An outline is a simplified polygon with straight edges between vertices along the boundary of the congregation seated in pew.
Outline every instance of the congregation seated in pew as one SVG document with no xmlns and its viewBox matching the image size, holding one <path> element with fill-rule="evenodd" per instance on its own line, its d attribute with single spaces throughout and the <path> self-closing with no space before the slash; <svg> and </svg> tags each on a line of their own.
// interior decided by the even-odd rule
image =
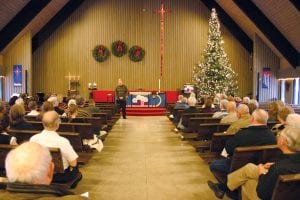
<svg viewBox="0 0 300 200">
<path fill-rule="evenodd" d="M 187 102 L 189 107 L 182 112 L 182 114 L 187 113 L 195 113 L 200 111 L 196 108 L 197 99 L 196 101 L 196 98 L 193 96 L 192 96 L 188 98 Z M 180 118 L 180 119 L 177 126 L 177 127 L 173 130 L 177 132 L 179 130 L 177 129 L 182 129 L 186 128 L 182 125 L 182 118 Z"/>
<path fill-rule="evenodd" d="M 226 106 L 227 106 L 226 111 L 227 109 L 227 115 L 222 118 L 220 122 L 223 123 L 232 123 L 238 120 L 238 118 L 236 110 L 236 105 L 235 101 L 229 101 Z"/>
<path fill-rule="evenodd" d="M 250 120 L 250 126 L 242 129 L 235 134 L 234 137 L 230 138 L 226 143 L 224 151 L 222 155 L 227 158 L 215 160 L 211 163 L 209 167 L 213 174 L 222 173 L 226 175 L 230 172 L 231 159 L 230 158 L 233 154 L 235 147 L 253 146 L 264 145 L 269 145 L 276 144 L 276 137 L 267 126 L 268 114 L 267 112 L 261 109 L 257 109 L 252 113 Z M 214 183 L 209 180 L 208 184 L 211 189 L 219 188 L 218 197 L 219 197 L 224 195 L 227 189 L 223 183 Z M 242 104 L 239 106 L 243 106 Z"/>
<path fill-rule="evenodd" d="M 277 142 L 279 149 L 284 153 L 280 156 L 278 161 L 274 163 L 264 163 L 257 165 L 250 163 L 243 167 L 233 172 L 228 175 L 228 180 L 227 185 L 230 190 L 234 190 L 238 188 L 238 187 L 242 187 L 242 199 L 249 199 L 253 200 L 260 199 L 271 199 L 275 185 L 279 175 L 294 174 L 300 173 L 300 127 L 287 126 L 279 133 L 277 138 Z M 299 189 L 297 194 L 291 194 L 295 198 L 299 198 Z M 287 193 L 286 199 L 291 199 Z"/>
<path fill-rule="evenodd" d="M 16 148 L 10 151 L 7 156 L 5 162 L 6 174 L 8 179 L 8 183 L 6 184 L 6 188 L 0 191 L 0 199 L 13 199 L 17 200 L 26 199 L 75 199 L 73 200 L 88 199 L 86 198 L 75 194 L 64 187 L 60 185 L 51 184 L 53 176 L 54 170 L 54 166 L 51 155 L 48 149 L 39 144 L 32 142 L 27 142 L 22 144 Z"/>
<path fill-rule="evenodd" d="M 56 173 L 53 178 L 53 181 L 59 183 L 67 182 L 68 180 L 73 179 L 77 176 L 82 176 L 78 168 L 77 161 L 78 156 L 71 145 L 69 141 L 65 138 L 58 135 L 56 131 L 59 127 L 60 120 L 58 114 L 54 111 L 49 111 L 44 114 L 43 119 L 44 130 L 40 133 L 33 136 L 30 139 L 31 142 L 35 142 L 47 147 L 55 147 L 60 148 L 62 155 L 64 167 L 64 173 Z M 76 186 L 78 182 L 75 182 L 72 187 Z"/>
<path fill-rule="evenodd" d="M 36 101 L 31 101 L 28 103 L 28 107 L 30 110 L 30 112 L 26 114 L 29 116 L 39 116 L 40 112 L 36 109 L 38 109 L 38 105 L 37 105 Z"/>
<path fill-rule="evenodd" d="M 27 130 L 34 130 L 33 126 L 25 120 L 24 115 L 25 117 L 25 110 L 24 105 L 18 104 L 14 104 L 10 109 L 9 115 L 10 123 L 10 129 Z"/>
<path fill-rule="evenodd" d="M 8 117 L 6 107 L 4 102 L 0 101 L 0 144 L 6 144 L 17 145 L 17 141 L 15 137 L 11 136 L 10 135 L 6 133 L 7 128 L 9 125 L 9 115 Z"/>
<path fill-rule="evenodd" d="M 244 104 L 240 104 L 237 109 L 237 112 L 238 120 L 233 122 L 227 130 L 226 132 L 230 134 L 233 134 L 237 132 L 242 128 L 247 127 L 250 123 L 250 117 L 249 110 L 248 106 Z"/>
</svg>

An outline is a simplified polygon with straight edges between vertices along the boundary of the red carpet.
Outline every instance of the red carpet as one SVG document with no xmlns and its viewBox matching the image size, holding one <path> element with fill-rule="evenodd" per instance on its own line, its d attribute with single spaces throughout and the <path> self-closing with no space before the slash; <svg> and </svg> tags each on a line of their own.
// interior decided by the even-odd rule
<svg viewBox="0 0 300 200">
<path fill-rule="evenodd" d="M 145 107 L 141 108 L 135 107 L 129 107 L 125 109 L 128 116 L 161 116 L 165 115 L 166 111 L 166 108 L 161 108 Z"/>
</svg>

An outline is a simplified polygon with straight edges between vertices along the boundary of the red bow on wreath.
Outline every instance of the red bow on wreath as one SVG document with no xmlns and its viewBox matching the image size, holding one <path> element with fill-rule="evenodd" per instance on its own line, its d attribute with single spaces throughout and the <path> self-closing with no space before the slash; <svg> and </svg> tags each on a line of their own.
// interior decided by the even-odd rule
<svg viewBox="0 0 300 200">
<path fill-rule="evenodd" d="M 139 57 L 141 53 L 141 48 L 140 47 L 136 47 L 135 53 L 135 57 Z"/>
<path fill-rule="evenodd" d="M 120 41 L 119 41 L 117 46 L 117 50 L 118 52 L 122 52 L 123 50 L 122 42 Z"/>
<path fill-rule="evenodd" d="M 103 47 L 100 47 L 98 50 L 98 54 L 99 56 L 103 56 L 104 50 L 103 52 Z"/>
</svg>

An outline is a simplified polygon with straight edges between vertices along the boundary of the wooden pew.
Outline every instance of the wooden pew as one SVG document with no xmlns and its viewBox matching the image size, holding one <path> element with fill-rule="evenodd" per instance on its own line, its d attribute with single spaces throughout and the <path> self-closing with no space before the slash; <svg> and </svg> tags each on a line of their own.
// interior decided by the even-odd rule
<svg viewBox="0 0 300 200">
<path fill-rule="evenodd" d="M 70 141 L 70 143 L 76 152 L 83 152 L 84 148 L 82 142 L 82 140 L 79 133 L 67 132 L 58 132 L 59 135 L 66 138 Z M 41 132 L 42 131 L 30 130 L 18 130 L 10 129 L 6 131 L 9 134 L 16 137 L 17 138 L 17 142 L 20 144 L 26 141 L 29 141 L 32 136 Z"/>
<path fill-rule="evenodd" d="M 277 145 L 262 145 L 264 146 L 259 146 L 239 147 L 235 148 L 234 152 L 232 156 L 231 161 L 230 172 L 232 172 L 242 167 L 248 163 L 252 163 L 257 164 L 269 162 L 276 162 L 281 152 Z M 226 183 L 226 179 L 227 175 L 225 175 L 222 173 L 216 173 L 218 172 L 214 173 L 214 174 L 217 180 L 221 183 Z"/>
<path fill-rule="evenodd" d="M 189 122 L 190 118 L 199 117 L 212 117 L 213 115 L 213 113 L 202 113 L 199 112 L 195 113 L 182 113 L 181 117 L 182 119 L 182 124 L 186 127 L 188 127 Z"/>
<path fill-rule="evenodd" d="M 103 130 L 105 126 L 103 122 L 103 121 L 104 120 L 99 117 L 77 117 L 72 119 L 71 123 L 91 123 L 94 128 L 94 133 L 98 135 L 100 130 Z M 67 123 L 68 123 L 70 119 L 66 117 L 62 117 L 60 118 L 62 122 Z"/>
<path fill-rule="evenodd" d="M 204 117 L 190 117 L 186 127 L 183 131 L 183 132 L 188 133 L 193 133 L 197 132 L 200 127 L 201 124 L 208 123 L 218 123 L 220 122 L 220 118 Z"/>
<path fill-rule="evenodd" d="M 52 158 L 52 160 L 54 163 L 55 168 L 54 169 L 55 173 L 63 173 L 64 171 L 62 157 L 61 153 L 59 148 L 49 148 Z M 1 175 L 4 175 L 5 177 L 5 161 L 6 157 L 10 150 L 11 150 L 17 147 L 18 146 L 12 145 L 0 144 L 0 165 Z"/>
<path fill-rule="evenodd" d="M 230 124 L 212 123 L 202 123 L 204 124 L 199 124 L 198 133 L 194 134 L 188 133 L 183 133 L 182 136 L 184 140 L 193 140 L 189 142 L 196 150 L 203 153 L 204 151 L 209 149 L 211 145 L 211 140 L 213 133 L 217 132 L 221 132 L 226 131 Z"/>
<path fill-rule="evenodd" d="M 82 140 L 79 133 L 69 132 L 58 132 L 59 135 L 69 140 L 71 145 L 76 152 L 79 156 L 78 161 L 78 163 L 83 165 L 87 163 L 90 159 L 92 156 L 90 147 L 87 145 L 83 145 Z M 9 129 L 7 132 L 11 135 L 15 136 L 17 139 L 18 144 L 20 144 L 26 141 L 29 141 L 32 136 L 36 134 L 40 133 L 40 131 L 30 130 L 17 130 Z"/>
<path fill-rule="evenodd" d="M 284 175 L 280 175 L 277 180 L 272 196 L 272 200 L 281 200 L 285 199 L 290 200 L 298 200 L 300 196 L 300 173 L 296 174 L 292 174 Z"/>
<path fill-rule="evenodd" d="M 62 156 L 61 152 L 59 148 L 49 148 L 52 157 L 52 161 L 54 164 L 54 172 L 57 173 L 64 173 L 64 170 Z M 6 176 L 5 171 L 5 159 L 10 150 L 11 150 L 17 147 L 17 146 L 12 145 L 8 145 L 0 144 L 0 164 L 1 176 Z M 83 176 L 79 175 L 68 181 L 69 182 L 59 183 L 59 184 L 69 188 L 74 185 L 74 183 L 78 182 L 82 177 Z M 4 187 L 2 186 L 6 184 L 4 183 L 0 183 L 1 187 Z M 54 183 L 56 182 L 51 182 Z"/>
<path fill-rule="evenodd" d="M 59 129 L 56 131 L 61 132 L 75 132 L 80 133 L 81 138 L 84 139 L 93 139 L 94 137 L 94 129 L 91 123 L 60 123 Z M 40 130 L 40 131 L 44 129 L 42 122 L 38 121 L 28 121 L 28 123 L 32 124 L 35 130 Z"/>
</svg>

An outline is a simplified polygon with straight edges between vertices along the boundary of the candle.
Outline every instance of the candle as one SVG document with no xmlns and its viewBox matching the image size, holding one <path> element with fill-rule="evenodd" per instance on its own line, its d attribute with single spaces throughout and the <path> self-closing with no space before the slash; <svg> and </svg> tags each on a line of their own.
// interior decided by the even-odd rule
<svg viewBox="0 0 300 200">
<path fill-rule="evenodd" d="M 159 78 L 159 85 L 158 89 L 159 87 L 159 93 L 160 91 L 160 85 L 161 81 L 160 83 L 161 80 Z"/>
</svg>

